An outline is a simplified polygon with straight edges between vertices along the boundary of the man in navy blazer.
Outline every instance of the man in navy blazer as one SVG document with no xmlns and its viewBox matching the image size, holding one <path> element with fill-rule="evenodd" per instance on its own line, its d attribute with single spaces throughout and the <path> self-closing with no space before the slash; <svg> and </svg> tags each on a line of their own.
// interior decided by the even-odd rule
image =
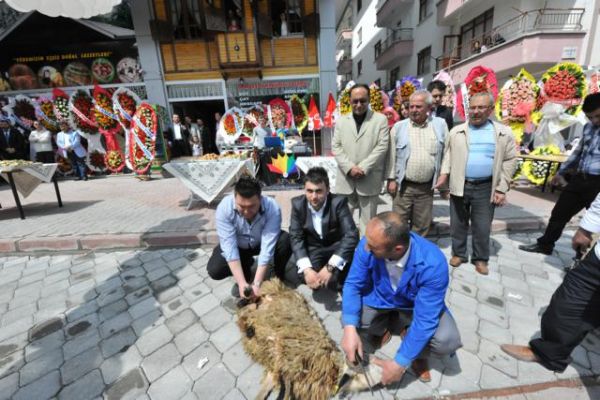
<svg viewBox="0 0 600 400">
<path fill-rule="evenodd" d="M 383 368 L 382 381 L 384 385 L 400 380 L 410 364 L 421 381 L 431 380 L 426 357 L 430 354 L 440 356 L 452 354 L 462 345 L 456 324 L 444 302 L 449 280 L 446 258 L 436 245 L 413 232 L 396 212 L 384 212 L 372 219 L 367 226 L 366 235 L 358 244 L 351 267 L 343 288 L 342 305 L 342 321 L 344 328 L 342 347 L 349 362 L 355 363 L 357 353 L 363 358 L 363 345 L 377 348 L 389 340 L 392 326 L 398 326 L 403 340 L 393 360 L 381 360 L 376 358 L 372 361 Z"/>
<path fill-rule="evenodd" d="M 8 118 L 0 114 L 0 159 L 8 160 L 25 159 L 25 140 L 19 131 L 11 126 Z"/>
<path fill-rule="evenodd" d="M 349 263 L 352 259 L 358 239 L 358 232 L 352 217 L 346 196 L 337 196 L 329 192 L 329 181 L 327 171 L 321 167 L 314 167 L 306 172 L 304 186 L 305 194 L 292 199 L 292 211 L 289 232 L 293 255 L 287 265 L 285 275 L 285 280 L 295 286 L 305 282 L 310 288 L 315 289 L 326 287 L 337 291 L 341 289 L 349 268 Z"/>
</svg>

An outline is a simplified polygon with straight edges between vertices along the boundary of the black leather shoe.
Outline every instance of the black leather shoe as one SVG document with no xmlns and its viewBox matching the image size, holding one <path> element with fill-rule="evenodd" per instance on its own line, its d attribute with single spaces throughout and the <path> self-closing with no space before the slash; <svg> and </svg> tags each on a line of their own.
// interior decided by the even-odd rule
<svg viewBox="0 0 600 400">
<path fill-rule="evenodd" d="M 548 255 L 552 254 L 552 248 L 550 247 L 546 247 L 542 246 L 537 243 L 533 243 L 535 244 L 527 245 L 519 245 L 519 249 L 524 251 L 536 253 L 540 253 Z"/>
</svg>

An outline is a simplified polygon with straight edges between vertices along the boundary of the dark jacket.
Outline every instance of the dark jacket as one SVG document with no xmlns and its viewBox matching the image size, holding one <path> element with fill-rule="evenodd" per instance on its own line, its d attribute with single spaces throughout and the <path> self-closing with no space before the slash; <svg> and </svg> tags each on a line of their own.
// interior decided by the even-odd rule
<svg viewBox="0 0 600 400">
<path fill-rule="evenodd" d="M 21 133 L 15 128 L 9 127 L 8 129 L 10 133 L 8 144 L 4 132 L 1 128 L 0 131 L 0 159 L 10 160 L 15 159 L 25 159 L 25 152 L 26 144 L 25 139 Z M 15 148 L 15 153 L 9 153 L 5 150 L 8 148 Z"/>
<path fill-rule="evenodd" d="M 435 112 L 435 116 L 441 118 L 443 118 L 446 122 L 449 130 L 453 129 L 454 121 L 453 114 L 451 109 L 445 106 L 441 105 L 439 106 L 438 106 Z"/>
<path fill-rule="evenodd" d="M 186 143 L 188 143 L 190 139 L 190 132 L 188 128 L 183 124 L 180 124 L 180 130 L 182 138 L 182 140 Z M 173 142 L 175 141 L 174 134 L 174 128 L 172 123 L 167 132 L 167 137 L 168 141 Z"/>
<path fill-rule="evenodd" d="M 322 222 L 323 240 L 319 236 L 313 226 L 311 213 L 308 207 L 308 203 L 305 194 L 292 199 L 292 209 L 289 233 L 293 252 L 297 260 L 308 256 L 312 249 L 327 247 L 339 242 L 341 243 L 335 254 L 344 259 L 349 264 L 353 257 L 354 250 L 358 242 L 358 232 L 351 214 L 346 197 L 329 194 L 324 207 Z"/>
</svg>

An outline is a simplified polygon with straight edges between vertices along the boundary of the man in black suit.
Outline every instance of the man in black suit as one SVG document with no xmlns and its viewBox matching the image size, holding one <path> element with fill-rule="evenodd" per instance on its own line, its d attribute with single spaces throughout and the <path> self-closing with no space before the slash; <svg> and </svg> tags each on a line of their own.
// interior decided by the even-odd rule
<svg viewBox="0 0 600 400">
<path fill-rule="evenodd" d="M 446 122 L 449 132 L 453 127 L 454 122 L 452 109 L 448 108 L 448 107 L 441 104 L 443 98 L 446 90 L 446 84 L 439 80 L 434 80 L 428 84 L 427 89 L 432 95 L 433 100 L 432 107 L 433 116 L 443 118 Z"/>
<path fill-rule="evenodd" d="M 189 130 L 184 123 L 183 125 L 178 114 L 173 114 L 172 120 L 173 124 L 169 129 L 167 133 L 168 141 L 171 148 L 172 155 L 171 153 L 172 158 L 191 155 L 189 144 L 190 136 Z"/>
<path fill-rule="evenodd" d="M 25 148 L 26 146 L 24 137 L 18 130 L 10 126 L 9 120 L 7 117 L 0 115 L 0 159 L 8 160 L 25 159 Z"/>
<path fill-rule="evenodd" d="M 292 199 L 292 211 L 289 232 L 293 255 L 287 265 L 285 273 L 285 280 L 294 286 L 305 283 L 312 289 L 327 287 L 333 290 L 340 291 L 351 264 L 355 248 L 358 242 L 358 231 L 353 220 L 346 197 L 334 195 L 329 192 L 329 180 L 326 170 L 321 167 L 313 167 L 306 173 L 304 185 L 305 195 L 299 196 Z"/>
</svg>

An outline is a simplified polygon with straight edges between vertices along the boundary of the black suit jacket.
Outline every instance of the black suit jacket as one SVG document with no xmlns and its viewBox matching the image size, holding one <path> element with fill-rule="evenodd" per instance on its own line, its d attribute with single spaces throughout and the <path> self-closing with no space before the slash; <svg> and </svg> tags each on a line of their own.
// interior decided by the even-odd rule
<svg viewBox="0 0 600 400">
<path fill-rule="evenodd" d="M 346 197 L 329 194 L 324 207 L 322 222 L 323 239 L 321 239 L 314 228 L 311 214 L 305 194 L 292 199 L 292 210 L 289 231 L 292 249 L 297 260 L 309 256 L 310 252 L 320 248 L 328 247 L 338 242 L 340 247 L 334 252 L 348 263 L 352 261 L 354 251 L 359 239 L 357 230 L 350 211 Z"/>
<path fill-rule="evenodd" d="M 450 108 L 449 108 L 445 106 L 441 105 L 436 108 L 435 116 L 445 119 L 448 127 L 448 131 L 452 129 L 454 124 L 453 114 Z"/>
<path fill-rule="evenodd" d="M 190 134 L 189 130 L 185 125 L 181 124 L 180 126 L 180 130 L 182 138 L 182 140 L 186 143 L 188 143 L 190 138 Z M 170 142 L 174 142 L 175 138 L 174 137 L 174 128 L 172 124 L 168 129 L 167 133 L 167 137 Z"/>
<path fill-rule="evenodd" d="M 22 134 L 16 129 L 12 127 L 8 127 L 10 133 L 8 143 L 3 130 L 0 128 L 0 158 L 7 160 L 14 159 L 25 159 L 25 140 Z M 14 153 L 9 153 L 5 150 L 8 148 L 13 148 L 17 151 Z"/>
</svg>

